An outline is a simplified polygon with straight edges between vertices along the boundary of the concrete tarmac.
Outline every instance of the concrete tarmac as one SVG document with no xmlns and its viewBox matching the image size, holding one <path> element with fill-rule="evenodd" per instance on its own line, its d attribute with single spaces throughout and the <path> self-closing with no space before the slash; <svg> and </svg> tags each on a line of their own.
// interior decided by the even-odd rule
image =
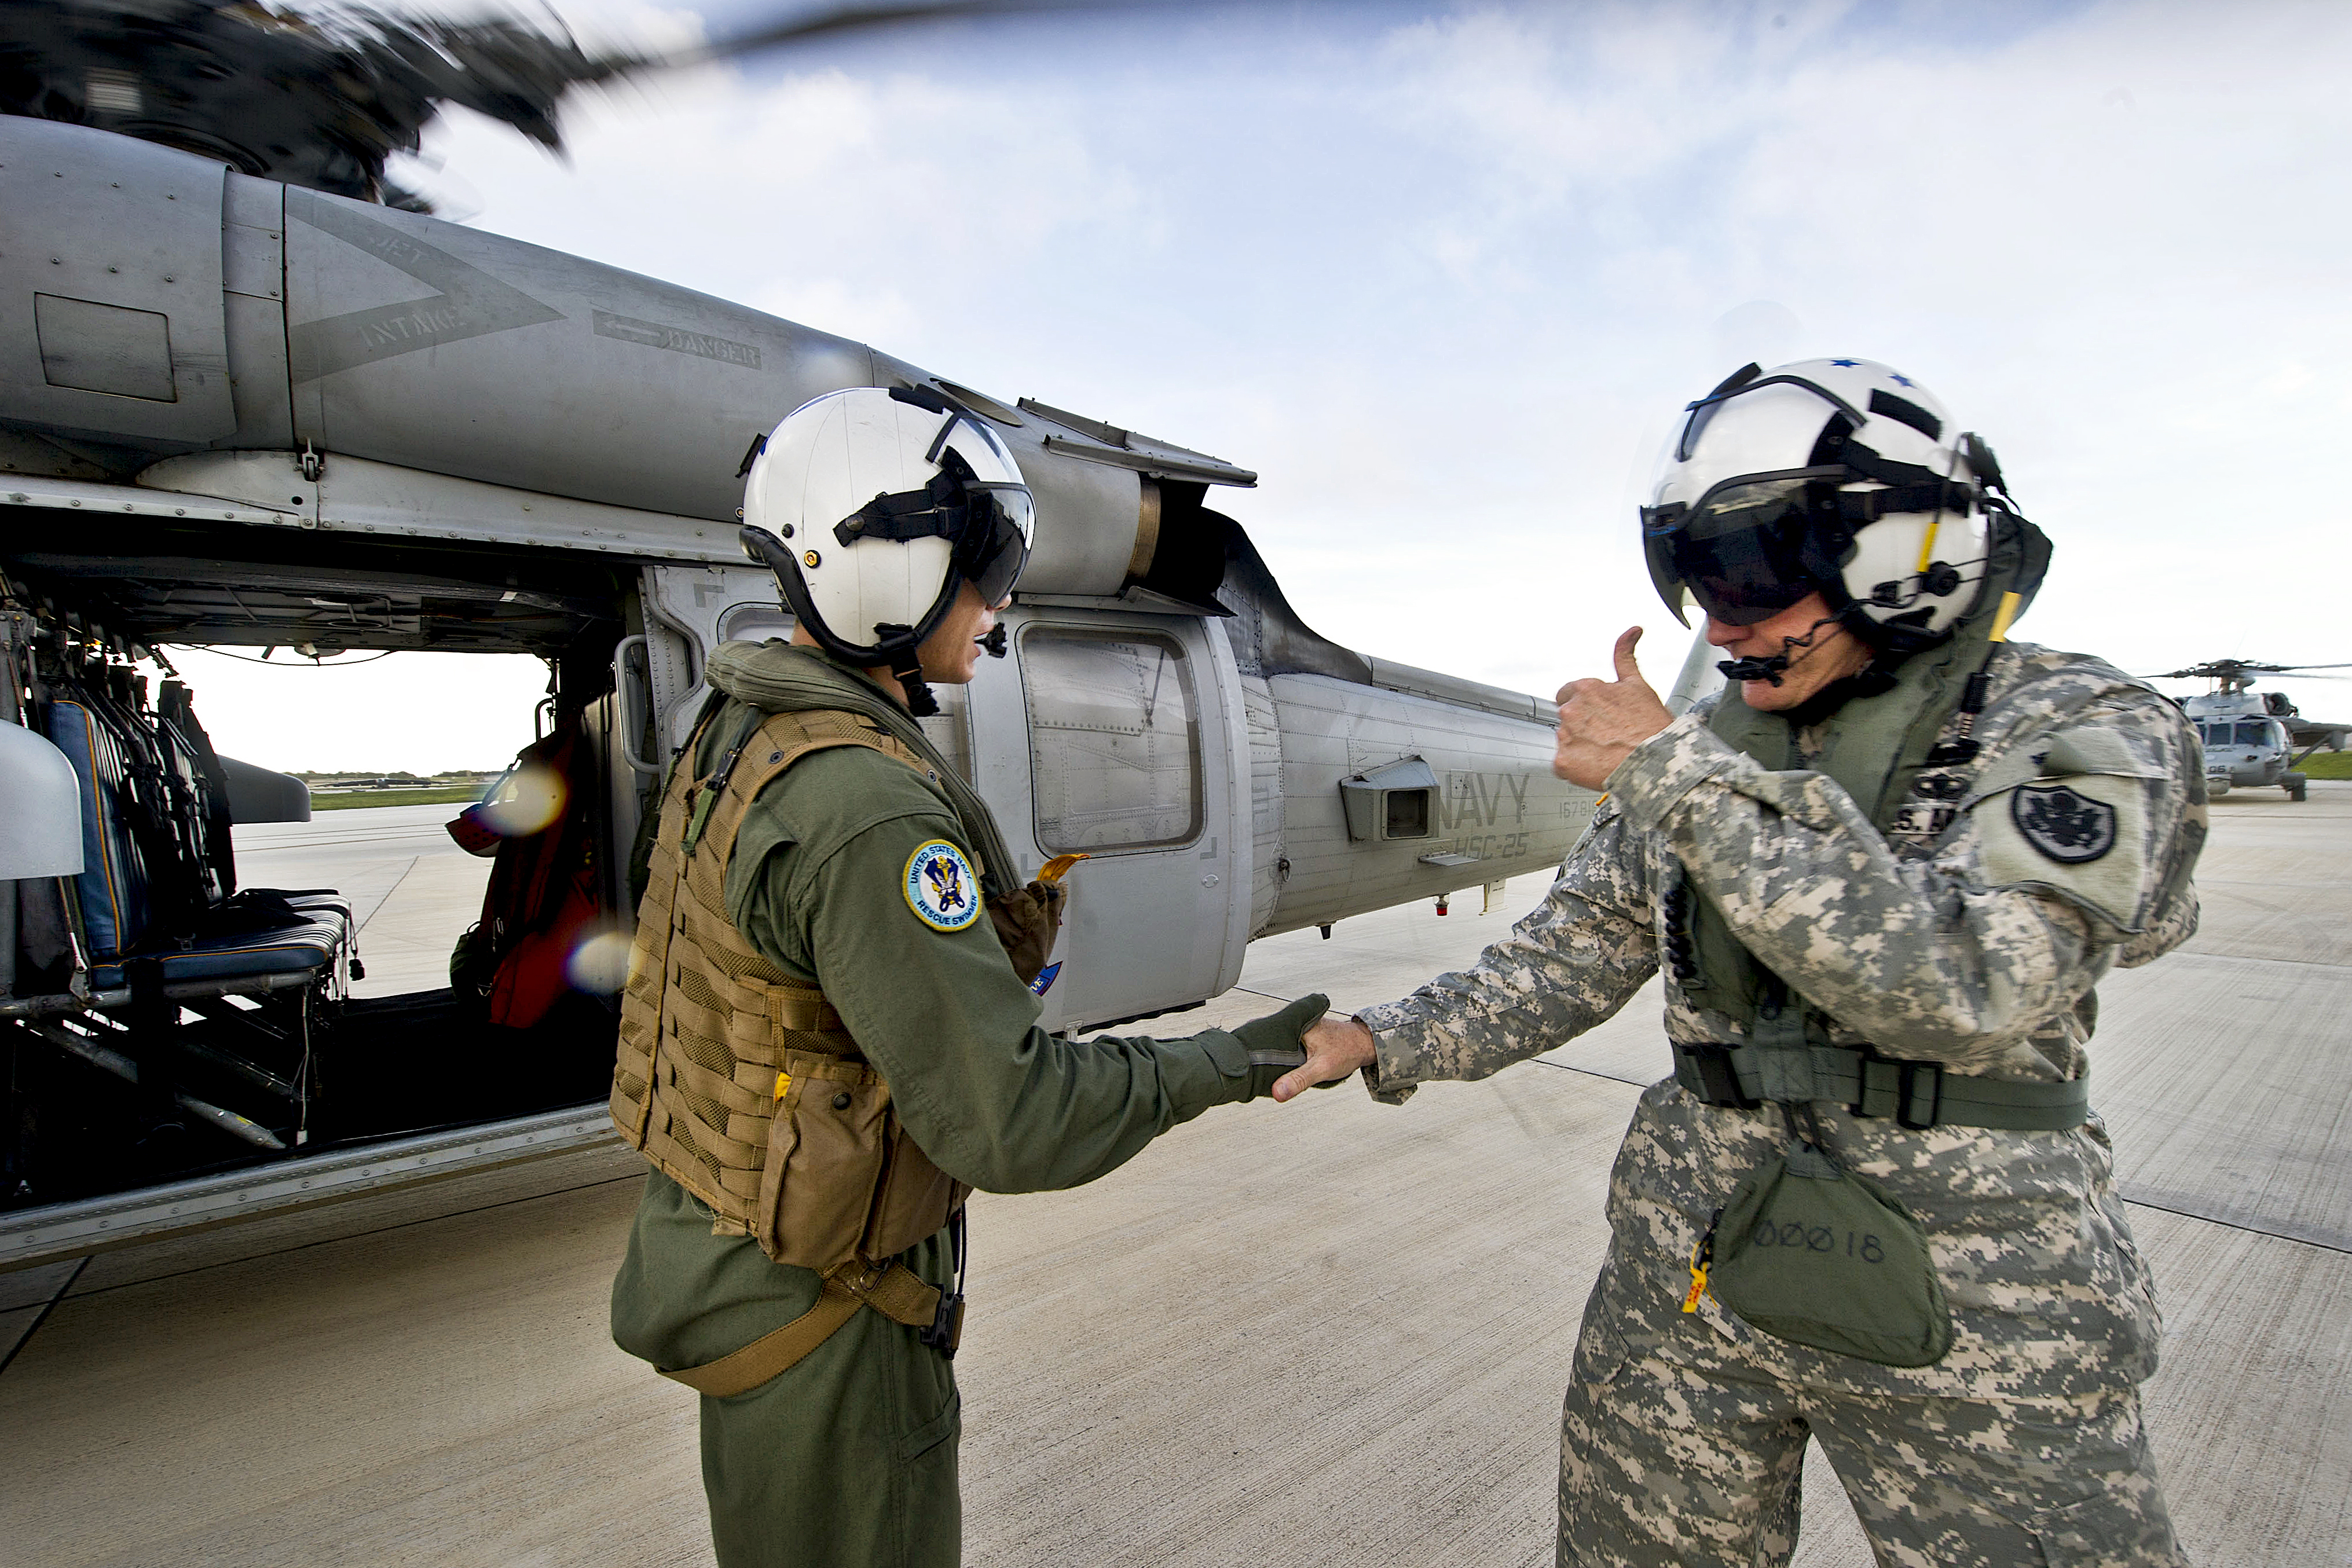
<svg viewBox="0 0 2352 1568">
<path fill-rule="evenodd" d="M 477 921 L 493 861 L 467 854 L 451 839 L 444 825 L 463 808 L 453 805 L 344 808 L 319 813 L 308 823 L 256 825 L 235 829 L 240 885 L 256 887 L 333 888 L 352 900 L 366 976 L 352 985 L 353 995 L 385 996 L 446 986 L 449 954 L 457 935 Z"/>
<path fill-rule="evenodd" d="M 1105 1181 L 1076 1192 L 974 1199 L 971 1312 L 962 1354 L 967 1561 L 978 1565 L 1549 1563 L 1559 1400 L 1584 1296 L 1602 1254 L 1605 1173 L 1639 1087 L 1666 1070 L 1654 992 L 1590 1035 L 1480 1084 L 1431 1086 L 1402 1110 L 1374 1105 L 1356 1087 L 1213 1112 L 1169 1134 Z M 39 1321 L 0 1377 L 0 1561 L 47 1564 L 707 1564 L 691 1397 L 610 1347 L 604 1299 L 639 1183 L 632 1155 L 597 1151 L 385 1198 L 0 1277 L 0 1353 Z M 2137 1236 L 2156 1271 L 2168 1333 L 2146 1409 L 2180 1535 L 2197 1562 L 2232 1568 L 2352 1562 L 2352 784 L 2314 784 L 2308 804 L 2248 790 L 2221 799 L 2200 877 L 2206 921 L 2187 951 L 2106 983 L 2093 1079 Z M 1468 892 L 1443 920 L 1421 904 L 1255 944 L 1239 988 L 1160 1032 L 1240 1020 L 1319 988 L 1344 1010 L 1398 995 L 1503 932 Z M 419 974 L 472 916 L 483 863 L 443 853 L 394 810 L 327 816 L 254 882 L 304 886 L 298 849 L 339 858 L 328 879 L 375 897 L 362 937 L 373 990 L 380 952 Z M 1835 1479 L 1813 1455 L 1801 1564 L 1860 1568 L 1871 1560 Z M 1510 885 L 1512 913 L 1541 896 L 1539 876 Z"/>
</svg>

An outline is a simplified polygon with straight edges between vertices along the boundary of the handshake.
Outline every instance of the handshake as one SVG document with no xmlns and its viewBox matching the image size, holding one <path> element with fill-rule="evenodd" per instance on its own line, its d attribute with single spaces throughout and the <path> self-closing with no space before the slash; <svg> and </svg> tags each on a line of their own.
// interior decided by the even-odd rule
<svg viewBox="0 0 2352 1568">
<path fill-rule="evenodd" d="M 1352 1018 L 1330 1018 L 1328 997 L 1318 993 L 1301 998 L 1275 1014 L 1242 1024 L 1231 1031 L 1246 1047 L 1252 1096 L 1269 1092 L 1276 1101 L 1286 1101 L 1310 1088 L 1331 1085 L 1374 1061 L 1374 1042 L 1370 1032 Z"/>
</svg>

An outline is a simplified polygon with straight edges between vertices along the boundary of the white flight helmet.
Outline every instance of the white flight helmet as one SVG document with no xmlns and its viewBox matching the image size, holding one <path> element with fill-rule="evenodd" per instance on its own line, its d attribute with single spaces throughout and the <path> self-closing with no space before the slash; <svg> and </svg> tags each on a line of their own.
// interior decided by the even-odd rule
<svg viewBox="0 0 2352 1568">
<path fill-rule="evenodd" d="M 1011 452 L 984 419 L 929 388 L 848 388 L 818 396 L 789 414 L 761 443 L 749 470 L 740 536 L 747 555 L 772 567 L 798 621 L 831 653 L 862 666 L 889 665 L 919 716 L 938 710 L 921 678 L 916 649 L 946 616 L 966 579 L 990 605 L 1003 602 L 1021 573 L 1034 538 L 1033 500 Z"/>
<path fill-rule="evenodd" d="M 1941 642 L 1982 596 L 1993 534 L 1991 510 L 2008 510 L 1988 488 L 2006 489 L 1990 449 L 1975 435 L 1958 431 L 1940 402 L 1915 381 L 1874 362 L 1840 357 L 1797 362 L 1766 372 L 1751 363 L 1691 405 L 1641 516 L 1652 580 L 1679 619 L 1685 590 L 1710 616 L 1730 625 L 1754 625 L 1819 589 L 1841 621 L 1873 645 L 1899 655 Z"/>
</svg>

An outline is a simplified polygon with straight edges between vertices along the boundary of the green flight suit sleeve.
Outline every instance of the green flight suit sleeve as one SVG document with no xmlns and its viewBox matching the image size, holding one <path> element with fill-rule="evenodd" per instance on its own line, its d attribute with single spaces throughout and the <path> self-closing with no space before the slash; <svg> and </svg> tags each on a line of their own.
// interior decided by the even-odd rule
<svg viewBox="0 0 2352 1568">
<path fill-rule="evenodd" d="M 1252 1097 L 1252 1075 L 1244 1043 L 1222 1029 L 1174 1040 L 1100 1037 L 1072 1043 L 1037 1028 L 1040 1004 L 1015 974 L 986 916 L 961 931 L 941 932 L 918 917 L 902 890 L 910 857 L 920 845 L 943 838 L 971 853 L 942 798 L 905 765 L 862 749 L 845 748 L 812 754 L 763 793 L 746 820 L 728 886 L 737 926 L 765 956 L 820 985 L 861 1047 L 889 1082 L 898 1112 L 919 1144 L 943 1171 L 984 1191 L 1014 1192 L 1075 1187 L 1115 1169 L 1160 1132 L 1213 1105 Z"/>
</svg>

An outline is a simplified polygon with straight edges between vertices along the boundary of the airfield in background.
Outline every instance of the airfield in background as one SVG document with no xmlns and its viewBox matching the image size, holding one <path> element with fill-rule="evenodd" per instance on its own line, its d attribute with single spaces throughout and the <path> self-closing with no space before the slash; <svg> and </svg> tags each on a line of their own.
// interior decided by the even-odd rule
<svg viewBox="0 0 2352 1568">
<path fill-rule="evenodd" d="M 962 1356 L 967 1561 L 999 1566 L 1549 1563 L 1559 1400 L 1586 1290 L 1602 1256 L 1605 1173 L 1639 1087 L 1666 1071 L 1654 985 L 1601 1029 L 1481 1084 L 1433 1086 L 1402 1110 L 1375 1106 L 1355 1087 L 1207 1114 L 1087 1189 L 974 1199 L 972 1305 Z M 40 1564 L 707 1564 L 693 1397 L 612 1349 L 604 1298 L 641 1178 L 636 1158 L 615 1146 L 1 1277 L 0 1471 L 0 1542 Z M 2307 805 L 2249 789 L 2219 799 L 2201 874 L 2203 929 L 2181 953 L 2105 983 L 2092 1079 L 2137 1233 L 2155 1268 L 2168 1333 L 2147 1407 L 2178 1527 L 2196 1561 L 2241 1568 L 2340 1563 L 2352 1531 L 2352 783 L 2315 782 Z M 371 995 L 438 984 L 454 934 L 473 918 L 489 863 L 459 854 L 438 826 L 455 808 L 417 805 L 238 831 L 240 867 L 255 883 L 340 886 L 355 899 Z M 1514 880 L 1501 914 L 1465 891 L 1443 919 L 1423 902 L 1253 944 L 1240 987 L 1197 1011 L 1137 1027 L 1173 1034 L 1250 1016 L 1318 988 L 1345 1010 L 1388 999 L 1471 957 L 1544 890 L 1541 875 Z M 1817 1451 L 1807 1467 L 1805 1568 L 1864 1568 L 1870 1556 Z"/>
</svg>

